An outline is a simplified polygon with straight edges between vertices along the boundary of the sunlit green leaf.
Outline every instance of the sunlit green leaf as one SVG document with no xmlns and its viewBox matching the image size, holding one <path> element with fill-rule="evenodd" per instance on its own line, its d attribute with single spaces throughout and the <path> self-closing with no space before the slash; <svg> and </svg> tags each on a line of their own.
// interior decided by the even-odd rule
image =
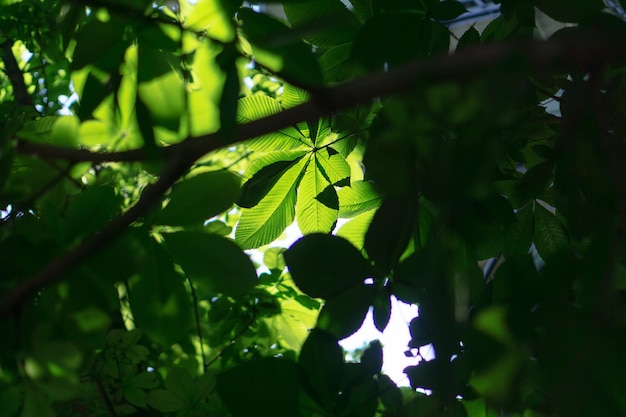
<svg viewBox="0 0 626 417">
<path fill-rule="evenodd" d="M 244 210 L 235 232 L 235 240 L 244 249 L 255 248 L 272 242 L 293 222 L 295 213 L 296 191 L 300 178 L 309 162 L 308 158 L 302 158 L 285 172 L 259 204 L 249 209 Z"/>
<path fill-rule="evenodd" d="M 340 208 L 339 216 L 343 218 L 350 218 L 355 217 L 365 212 L 379 207 L 382 201 L 382 198 L 376 190 L 371 182 L 363 181 L 355 181 L 350 184 L 350 186 L 341 188 L 338 193 Z"/>
<path fill-rule="evenodd" d="M 296 218 L 300 229 L 303 234 L 318 232 L 327 233 L 333 229 L 337 219 L 338 209 L 338 200 L 333 187 L 324 176 L 319 168 L 316 160 L 310 160 L 300 184 L 296 208 Z M 330 193 L 331 197 L 324 199 L 318 197 L 327 191 Z"/>
<path fill-rule="evenodd" d="M 241 194 L 236 203 L 241 207 L 251 208 L 257 205 L 267 194 L 286 171 L 293 165 L 299 161 L 306 151 L 281 151 L 269 153 L 261 157 L 251 164 L 245 175 L 251 176 L 242 187 Z"/>
</svg>

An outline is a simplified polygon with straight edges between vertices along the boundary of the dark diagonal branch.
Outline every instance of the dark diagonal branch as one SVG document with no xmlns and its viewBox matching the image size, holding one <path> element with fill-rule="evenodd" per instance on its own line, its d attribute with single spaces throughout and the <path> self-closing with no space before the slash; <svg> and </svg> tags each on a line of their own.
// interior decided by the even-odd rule
<svg viewBox="0 0 626 417">
<path fill-rule="evenodd" d="M 6 73 L 12 85 L 15 99 L 20 106 L 25 106 L 34 108 L 34 103 L 31 96 L 28 93 L 26 85 L 21 71 L 12 51 L 12 46 L 13 42 L 8 39 L 0 45 L 0 55 L 5 67 Z"/>
<path fill-rule="evenodd" d="M 301 105 L 247 124 L 237 126 L 233 140 L 226 141 L 217 133 L 191 138 L 161 150 L 170 162 L 158 181 L 146 189 L 137 203 L 125 213 L 114 219 L 100 230 L 5 295 L 0 301 L 0 317 L 4 317 L 12 311 L 18 308 L 35 292 L 48 285 L 58 282 L 70 271 L 124 232 L 129 226 L 156 205 L 171 186 L 200 157 L 219 148 L 269 133 L 303 121 L 321 117 L 370 101 L 376 98 L 411 91 L 420 83 L 434 83 L 442 81 L 462 81 L 484 75 L 485 71 L 503 64 L 517 65 L 521 74 L 526 70 L 534 71 L 591 70 L 600 68 L 615 60 L 623 60 L 626 56 L 626 36 L 608 36 L 597 33 L 580 33 L 574 35 L 544 42 L 490 44 L 466 49 L 457 54 L 416 61 L 382 74 L 376 74 L 338 86 L 313 92 L 313 99 Z M 65 157 L 73 162 L 81 160 L 137 160 L 147 156 L 140 150 L 107 154 L 54 148 L 57 156 L 64 152 Z M 45 158 L 52 157 L 52 147 L 30 147 L 30 154 Z"/>
</svg>

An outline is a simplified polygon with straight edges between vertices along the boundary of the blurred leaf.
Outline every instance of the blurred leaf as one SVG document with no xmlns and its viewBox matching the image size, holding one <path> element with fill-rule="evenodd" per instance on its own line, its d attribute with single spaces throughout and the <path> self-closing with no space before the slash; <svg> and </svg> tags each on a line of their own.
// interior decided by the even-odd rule
<svg viewBox="0 0 626 417">
<path fill-rule="evenodd" d="M 235 296 L 244 294 L 251 290 L 258 282 L 255 268 L 249 257 L 232 241 L 223 237 L 210 234 L 190 232 L 179 232 L 162 235 L 168 250 L 176 262 L 181 265 L 187 275 L 195 282 L 202 283 L 214 291 L 228 295 Z"/>
<path fill-rule="evenodd" d="M 301 411 L 298 400 L 300 391 L 297 375 L 297 365 L 292 362 L 277 358 L 262 358 L 243 363 L 220 374 L 217 379 L 217 391 L 221 399 L 234 417 L 248 417 L 252 415 L 276 415 L 277 410 L 280 410 L 281 415 L 297 417 L 301 415 Z M 242 401 L 242 393 L 245 393 L 246 400 Z"/>
<path fill-rule="evenodd" d="M 267 15 L 255 12 L 247 8 L 243 8 L 238 12 L 237 17 L 242 23 L 243 31 L 252 45 L 253 54 L 257 62 L 280 75 L 284 76 L 287 81 L 295 81 L 298 85 L 313 86 L 320 86 L 322 82 L 321 70 L 309 47 L 301 41 L 300 36 L 282 23 Z M 285 5 L 286 9 L 290 6 Z"/>
<path fill-rule="evenodd" d="M 304 38 L 312 44 L 318 46 L 329 47 L 351 42 L 360 25 L 357 19 L 346 7 L 340 0 L 319 0 L 314 2 L 310 1 L 286 4 L 284 6 L 285 13 L 292 26 L 297 29 L 302 28 L 308 29 L 304 34 Z"/>
<path fill-rule="evenodd" d="M 435 3 L 428 11 L 429 16 L 437 20 L 450 20 L 454 19 L 458 17 L 468 11 L 465 7 L 461 2 L 453 0 L 445 0 Z"/>
<path fill-rule="evenodd" d="M 166 207 L 156 214 L 152 221 L 156 224 L 163 224 L 175 226 L 185 226 L 198 224 L 229 209 L 234 203 L 240 192 L 240 177 L 228 171 L 213 171 L 199 174 L 176 184 L 170 194 L 170 200 Z"/>
<path fill-rule="evenodd" d="M 417 215 L 415 204 L 411 199 L 407 199 L 400 197 L 387 197 L 382 203 L 371 222 L 365 236 L 365 244 L 364 246 L 369 258 L 374 262 L 375 266 L 385 273 L 389 272 L 396 265 L 407 246 L 414 229 Z"/>
</svg>

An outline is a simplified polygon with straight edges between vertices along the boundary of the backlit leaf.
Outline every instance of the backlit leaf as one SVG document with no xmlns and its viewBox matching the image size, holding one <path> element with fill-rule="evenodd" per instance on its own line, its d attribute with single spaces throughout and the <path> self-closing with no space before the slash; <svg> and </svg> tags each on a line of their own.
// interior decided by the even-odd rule
<svg viewBox="0 0 626 417">
<path fill-rule="evenodd" d="M 367 181 L 353 181 L 349 187 L 344 187 L 339 190 L 338 194 L 340 205 L 340 209 L 339 216 L 343 218 L 350 218 L 355 217 L 365 212 L 379 207 L 383 198 L 380 195 L 375 189 L 372 183 Z"/>
<path fill-rule="evenodd" d="M 296 218 L 300 229 L 303 234 L 318 232 L 326 233 L 330 232 L 333 228 L 337 219 L 338 209 L 338 202 L 336 194 L 333 187 L 323 175 L 318 165 L 315 160 L 310 160 L 300 184 L 296 207 Z M 318 196 L 328 189 L 334 196 L 334 202 L 330 200 L 330 205 L 327 205 L 318 199 Z"/>
<path fill-rule="evenodd" d="M 299 181 L 309 161 L 307 158 L 302 158 L 285 172 L 263 199 L 256 206 L 244 210 L 235 232 L 235 240 L 244 249 L 256 248 L 270 243 L 279 237 L 282 232 L 293 222 L 295 213 L 296 191 Z"/>
</svg>

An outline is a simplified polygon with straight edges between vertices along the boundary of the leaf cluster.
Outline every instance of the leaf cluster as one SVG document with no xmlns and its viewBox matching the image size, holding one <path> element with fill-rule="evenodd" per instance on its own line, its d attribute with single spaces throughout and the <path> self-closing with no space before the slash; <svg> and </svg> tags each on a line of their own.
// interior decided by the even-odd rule
<svg viewBox="0 0 626 417">
<path fill-rule="evenodd" d="M 575 0 L 500 0 L 498 13 L 465 26 L 467 1 L 281 0 L 250 4 L 239 1 L 0 0 L 0 42 L 3 78 L 0 82 L 0 369 L 0 410 L 7 416 L 100 415 L 370 417 L 439 416 L 576 416 L 625 414 L 622 345 L 626 335 L 626 156 L 625 1 Z M 393 299 L 418 306 L 420 313 L 407 324 L 411 337 L 405 355 L 416 360 L 405 369 L 409 387 L 400 387 L 384 373 L 383 345 L 373 340 L 356 361 L 348 361 L 338 341 L 357 331 L 370 311 L 378 331 L 388 328 Z M 294 230 L 303 236 L 290 245 L 281 241 Z"/>
</svg>

